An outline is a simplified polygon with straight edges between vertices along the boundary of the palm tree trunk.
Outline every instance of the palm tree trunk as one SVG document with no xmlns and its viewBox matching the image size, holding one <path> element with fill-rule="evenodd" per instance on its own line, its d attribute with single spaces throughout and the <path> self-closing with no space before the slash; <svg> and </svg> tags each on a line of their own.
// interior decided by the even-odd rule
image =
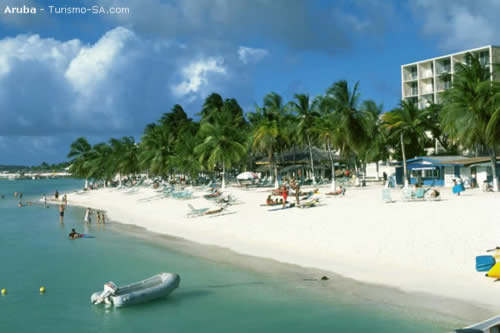
<svg viewBox="0 0 500 333">
<path fill-rule="evenodd" d="M 498 187 L 498 181 L 496 171 L 496 152 L 494 146 L 490 151 L 491 165 L 492 169 L 493 183 L 493 191 L 497 192 L 499 190 Z"/>
<path fill-rule="evenodd" d="M 84 189 L 87 190 L 88 188 L 88 178 L 85 179 L 85 184 Z"/>
<path fill-rule="evenodd" d="M 275 187 L 274 187 L 275 189 L 279 188 L 278 175 L 277 167 L 277 163 L 275 163 L 274 166 L 275 183 Z"/>
<path fill-rule="evenodd" d="M 376 164 L 376 180 L 379 181 L 379 162 L 377 159 Z"/>
<path fill-rule="evenodd" d="M 313 184 L 314 186 L 316 185 L 314 169 L 314 164 L 313 159 L 312 148 L 310 138 L 308 134 L 307 136 L 308 144 L 310 156 L 311 167 L 313 180 Z"/>
<path fill-rule="evenodd" d="M 407 168 L 405 151 L 404 147 L 403 132 L 401 132 L 400 136 L 402 152 L 403 161 L 404 171 L 403 169 L 404 175 L 404 187 L 407 188 L 408 186 Z"/>
<path fill-rule="evenodd" d="M 222 163 L 222 182 L 221 189 L 224 190 L 225 188 L 225 164 L 223 160 Z"/>
<path fill-rule="evenodd" d="M 327 146 L 328 152 L 331 164 L 332 180 L 331 184 L 331 188 L 334 192 L 336 190 L 336 186 L 335 171 L 335 166 L 331 152 L 331 149 L 330 144 L 328 141 Z"/>
<path fill-rule="evenodd" d="M 354 163 L 355 175 L 355 186 L 359 186 L 360 185 L 359 178 L 359 171 L 357 158 L 355 155 L 353 158 Z"/>
</svg>

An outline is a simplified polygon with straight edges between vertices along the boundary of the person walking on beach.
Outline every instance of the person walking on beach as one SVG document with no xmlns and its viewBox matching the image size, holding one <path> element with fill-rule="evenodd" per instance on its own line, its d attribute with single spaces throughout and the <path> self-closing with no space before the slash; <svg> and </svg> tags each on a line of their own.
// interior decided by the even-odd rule
<svg viewBox="0 0 500 333">
<path fill-rule="evenodd" d="M 62 203 L 59 207 L 60 217 L 60 223 L 63 224 L 64 222 L 64 216 L 65 208 L 63 204 Z"/>
<path fill-rule="evenodd" d="M 84 222 L 87 224 L 91 224 L 91 209 L 89 208 L 87 208 L 84 219 Z"/>
<path fill-rule="evenodd" d="M 300 185 L 295 181 L 297 180 L 293 179 L 290 185 L 293 190 L 295 191 L 295 195 L 296 201 L 297 206 L 300 206 Z"/>
<path fill-rule="evenodd" d="M 283 210 L 286 206 L 286 199 L 287 201 L 288 191 L 286 185 L 284 184 L 282 188 L 283 205 Z"/>
</svg>

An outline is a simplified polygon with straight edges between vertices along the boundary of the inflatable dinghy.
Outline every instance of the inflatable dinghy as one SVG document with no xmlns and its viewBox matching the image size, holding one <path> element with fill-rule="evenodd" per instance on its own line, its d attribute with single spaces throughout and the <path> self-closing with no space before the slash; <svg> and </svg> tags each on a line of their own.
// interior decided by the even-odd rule
<svg viewBox="0 0 500 333">
<path fill-rule="evenodd" d="M 91 302 L 94 304 L 98 304 L 102 303 L 111 304 L 117 307 L 125 306 L 149 301 L 169 295 L 172 292 L 179 286 L 180 280 L 180 275 L 173 273 L 161 273 L 150 278 L 131 284 L 121 287 L 115 286 L 117 285 L 112 282 L 105 283 L 103 292 L 96 292 L 91 295 Z"/>
</svg>

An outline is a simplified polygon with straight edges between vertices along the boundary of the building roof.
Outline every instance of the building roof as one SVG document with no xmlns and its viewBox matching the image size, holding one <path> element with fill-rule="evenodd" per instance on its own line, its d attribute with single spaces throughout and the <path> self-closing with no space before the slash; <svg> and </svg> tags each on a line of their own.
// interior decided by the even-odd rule
<svg viewBox="0 0 500 333">
<path fill-rule="evenodd" d="M 491 161 L 490 157 L 476 157 L 472 158 L 467 158 L 452 160 L 446 162 L 446 164 L 450 165 L 463 166 L 469 166 L 477 164 L 486 163 Z M 500 160 L 500 156 L 498 156 L 496 161 Z"/>
<path fill-rule="evenodd" d="M 433 164 L 449 164 L 450 161 L 464 161 L 470 159 L 468 158 L 463 156 L 455 155 L 446 155 L 442 156 L 425 156 L 417 157 L 410 159 L 407 160 L 407 164 L 419 163 L 422 161 Z"/>
<path fill-rule="evenodd" d="M 452 56 L 455 56 L 478 51 L 485 49 L 494 48 L 500 48 L 500 46 L 496 45 L 487 45 L 480 47 L 461 51 L 454 53 L 439 56 L 409 63 L 400 66 L 403 67 L 415 65 L 419 63 L 431 61 L 435 59 L 444 58 Z"/>
</svg>

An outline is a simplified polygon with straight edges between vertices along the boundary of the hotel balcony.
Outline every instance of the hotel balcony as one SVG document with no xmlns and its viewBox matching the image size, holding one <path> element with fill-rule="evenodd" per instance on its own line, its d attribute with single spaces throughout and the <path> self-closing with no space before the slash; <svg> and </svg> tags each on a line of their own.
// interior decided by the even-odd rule
<svg viewBox="0 0 500 333">
<path fill-rule="evenodd" d="M 431 94 L 435 93 L 434 92 L 434 79 L 432 78 L 425 78 L 427 79 L 423 79 L 419 82 L 420 94 L 420 95 Z"/>
<path fill-rule="evenodd" d="M 436 67 L 436 75 L 438 75 L 446 73 L 451 73 L 451 58 L 449 57 L 443 59 L 439 59 L 435 61 Z"/>
<path fill-rule="evenodd" d="M 428 78 L 433 77 L 434 73 L 434 70 L 432 61 L 428 62 L 419 64 L 419 72 L 420 78 Z"/>
<path fill-rule="evenodd" d="M 403 80 L 406 81 L 413 81 L 418 79 L 417 70 L 417 66 L 415 65 L 411 66 L 408 66 L 403 68 Z"/>
</svg>

